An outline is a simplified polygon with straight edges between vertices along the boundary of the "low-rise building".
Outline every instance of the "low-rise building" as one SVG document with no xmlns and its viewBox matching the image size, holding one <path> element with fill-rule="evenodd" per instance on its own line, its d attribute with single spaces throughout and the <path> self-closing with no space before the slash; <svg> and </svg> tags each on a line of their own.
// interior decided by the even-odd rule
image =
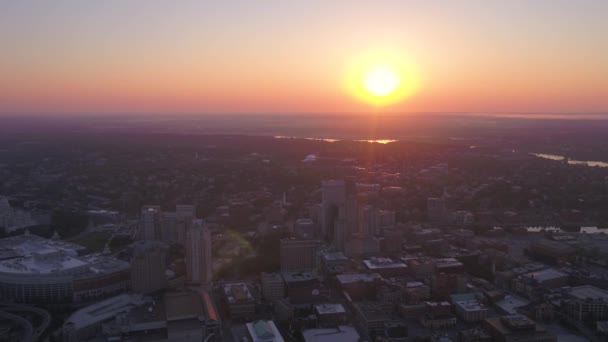
<svg viewBox="0 0 608 342">
<path fill-rule="evenodd" d="M 340 304 L 318 304 L 313 306 L 313 312 L 317 317 L 318 321 L 321 326 L 336 326 L 345 324 L 347 320 L 345 308 Z"/>
<path fill-rule="evenodd" d="M 597 321 L 608 320 L 608 291 L 603 290 L 589 285 L 583 286 L 573 287 L 566 291 L 566 295 L 563 303 L 569 316 L 579 321 Z"/>
<path fill-rule="evenodd" d="M 484 329 L 491 335 L 494 341 L 501 342 L 556 342 L 557 340 L 556 336 L 547 331 L 544 327 L 523 315 L 511 315 L 485 319 L 483 325 Z"/>
<path fill-rule="evenodd" d="M 463 321 L 468 322 L 478 322 L 482 321 L 486 318 L 488 314 L 488 310 L 483 304 L 476 300 L 469 300 L 465 301 L 456 301 L 454 304 L 455 310 L 457 314 Z"/>
<path fill-rule="evenodd" d="M 246 320 L 253 318 L 255 311 L 255 307 L 256 301 L 247 284 L 243 283 L 227 283 L 223 287 L 224 302 L 232 319 L 238 318 L 242 318 Z"/>
<path fill-rule="evenodd" d="M 362 261 L 368 271 L 373 273 L 377 273 L 384 277 L 396 277 L 403 276 L 407 275 L 408 269 L 407 265 L 402 262 L 396 262 L 389 258 L 373 257 Z"/>
</svg>

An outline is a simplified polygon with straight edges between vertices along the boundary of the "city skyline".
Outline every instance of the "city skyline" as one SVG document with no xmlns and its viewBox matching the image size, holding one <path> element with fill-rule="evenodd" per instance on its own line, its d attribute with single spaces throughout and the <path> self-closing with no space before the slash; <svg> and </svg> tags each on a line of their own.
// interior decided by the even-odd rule
<svg viewBox="0 0 608 342">
<path fill-rule="evenodd" d="M 38 2 L 23 1 L 3 4 L 0 13 L 0 43 L 4 51 L 0 66 L 0 113 L 153 113 L 157 114 L 383 112 L 608 112 L 608 47 L 602 33 L 608 31 L 608 24 L 603 15 L 608 9 L 608 3 L 601 1 L 570 2 L 566 1 L 470 1 L 426 3 L 418 1 L 355 2 L 351 1 L 289 3 L 274 1 L 215 3 L 187 1 L 178 4 L 149 1 L 80 3 L 75 1 Z M 362 101 L 349 90 L 353 65 L 363 60 L 366 67 L 389 60 L 404 66 L 400 72 L 400 81 L 416 83 L 412 91 L 395 103 L 380 107 Z"/>
</svg>

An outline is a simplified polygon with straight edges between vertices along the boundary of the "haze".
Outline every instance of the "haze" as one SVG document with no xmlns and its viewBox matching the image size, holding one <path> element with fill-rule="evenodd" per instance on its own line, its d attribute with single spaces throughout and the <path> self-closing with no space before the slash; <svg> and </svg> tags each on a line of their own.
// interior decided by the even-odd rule
<svg viewBox="0 0 608 342">
<path fill-rule="evenodd" d="M 346 94 L 342 86 L 346 64 L 362 55 L 387 52 L 405 60 L 416 69 L 421 85 L 416 94 L 384 110 L 394 112 L 428 111 L 439 112 L 608 112 L 608 19 L 608 1 L 449 1 L 429 3 L 421 1 L 289 1 L 179 1 L 23 1 L 3 2 L 0 6 L 0 113 L 290 113 L 363 112 L 376 110 Z"/>
</svg>

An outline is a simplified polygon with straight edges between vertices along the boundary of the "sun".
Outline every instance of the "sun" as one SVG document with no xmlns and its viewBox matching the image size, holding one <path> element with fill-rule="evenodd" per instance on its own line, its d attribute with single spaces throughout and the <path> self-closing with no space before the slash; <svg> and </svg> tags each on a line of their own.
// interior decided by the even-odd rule
<svg viewBox="0 0 608 342">
<path fill-rule="evenodd" d="M 385 51 L 373 51 L 355 57 L 345 65 L 343 81 L 345 91 L 353 97 L 376 108 L 395 105 L 402 102 L 411 97 L 420 89 L 421 79 L 415 62 L 405 53 L 389 53 Z"/>
<path fill-rule="evenodd" d="M 387 65 L 375 65 L 364 75 L 363 84 L 364 89 L 371 95 L 378 98 L 384 98 L 393 94 L 397 91 L 400 85 L 400 79 L 395 69 Z"/>
</svg>

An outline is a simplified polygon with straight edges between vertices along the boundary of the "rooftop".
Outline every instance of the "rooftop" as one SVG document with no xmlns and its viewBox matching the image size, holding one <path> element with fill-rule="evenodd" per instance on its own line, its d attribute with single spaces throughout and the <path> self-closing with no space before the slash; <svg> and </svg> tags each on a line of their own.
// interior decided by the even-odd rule
<svg viewBox="0 0 608 342">
<path fill-rule="evenodd" d="M 282 273 L 283 280 L 287 283 L 300 282 L 305 281 L 309 281 L 317 279 L 317 277 L 314 273 L 308 272 L 286 272 Z"/>
<path fill-rule="evenodd" d="M 355 328 L 348 326 L 339 326 L 335 328 L 317 329 L 307 329 L 302 332 L 305 342 L 359 342 L 360 337 Z"/>
<path fill-rule="evenodd" d="M 72 275 L 77 278 L 85 278 L 99 274 L 110 273 L 128 269 L 130 264 L 113 257 L 94 254 L 83 256 L 78 256 L 78 251 L 85 248 L 79 245 L 67 242 L 47 239 L 33 235 L 22 235 L 1 239 L 0 243 L 0 272 L 18 274 L 54 275 L 61 274 Z"/>
<path fill-rule="evenodd" d="M 403 268 L 403 269 L 407 268 L 407 264 L 400 262 L 396 262 L 389 258 L 372 257 L 372 258 L 363 261 L 363 262 L 369 270 L 370 269 L 375 269 L 396 268 Z"/>
<path fill-rule="evenodd" d="M 349 259 L 341 252 L 323 252 L 322 255 L 323 259 L 324 259 L 327 261 L 345 261 Z"/>
<path fill-rule="evenodd" d="M 464 265 L 461 262 L 454 258 L 440 258 L 435 260 L 435 264 L 437 268 L 446 267 L 453 267 L 460 266 Z"/>
<path fill-rule="evenodd" d="M 189 292 L 177 292 L 167 293 L 162 297 L 165 305 L 166 317 L 167 321 L 171 321 L 189 319 L 197 319 L 204 316 L 204 311 L 199 293 L 187 291 Z"/>
<path fill-rule="evenodd" d="M 585 300 L 591 299 L 592 300 L 599 300 L 608 301 L 608 291 L 606 291 L 590 285 L 583 285 L 585 286 L 571 287 L 569 294 L 576 299 Z"/>
<path fill-rule="evenodd" d="M 138 295 L 133 295 L 123 294 L 121 295 L 104 300 L 76 311 L 66 320 L 64 324 L 73 324 L 77 330 L 111 319 L 120 313 L 127 312 L 133 308 L 153 302 L 151 298 Z"/>
<path fill-rule="evenodd" d="M 524 275 L 524 277 L 535 280 L 539 282 L 542 282 L 560 278 L 567 277 L 567 274 L 564 273 L 551 268 L 541 270 L 528 273 Z"/>
<path fill-rule="evenodd" d="M 341 313 L 345 313 L 345 310 L 342 304 L 319 304 L 314 306 L 315 311 L 320 314 L 328 314 Z"/>
<path fill-rule="evenodd" d="M 482 304 L 477 300 L 470 300 L 466 301 L 459 301 L 455 302 L 455 305 L 459 307 L 465 311 L 470 312 L 478 311 L 486 309 L 484 305 Z"/>
<path fill-rule="evenodd" d="M 383 279 L 378 273 L 372 273 L 370 274 L 341 274 L 336 276 L 337 279 L 339 283 L 344 284 L 362 282 L 370 282 L 379 281 Z"/>
<path fill-rule="evenodd" d="M 253 341 L 254 342 L 283 342 L 284 340 L 281 335 L 273 321 L 262 321 L 260 320 L 245 324 Z"/>
<path fill-rule="evenodd" d="M 246 283 L 230 283 L 223 286 L 224 292 L 229 303 L 232 304 L 246 302 L 250 302 L 255 301 Z"/>
</svg>

